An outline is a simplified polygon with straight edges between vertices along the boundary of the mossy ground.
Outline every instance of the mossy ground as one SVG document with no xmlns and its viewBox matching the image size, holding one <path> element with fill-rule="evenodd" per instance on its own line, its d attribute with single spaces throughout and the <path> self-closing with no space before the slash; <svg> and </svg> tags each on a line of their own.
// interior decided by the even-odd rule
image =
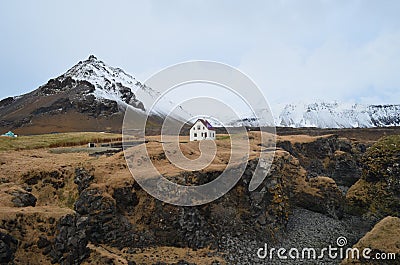
<svg viewBox="0 0 400 265">
<path fill-rule="evenodd" d="M 362 160 L 363 172 L 361 179 L 352 186 L 347 193 L 348 209 L 349 212 L 359 214 L 366 214 L 377 218 L 381 218 L 390 215 L 400 217 L 400 211 L 400 135 L 384 137 L 368 149 Z"/>
</svg>

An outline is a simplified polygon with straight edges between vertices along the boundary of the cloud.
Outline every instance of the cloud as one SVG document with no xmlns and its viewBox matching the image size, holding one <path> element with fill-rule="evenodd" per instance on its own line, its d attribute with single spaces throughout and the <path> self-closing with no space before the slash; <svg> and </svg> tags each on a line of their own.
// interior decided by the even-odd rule
<svg viewBox="0 0 400 265">
<path fill-rule="evenodd" d="M 293 101 L 300 99 L 352 100 L 360 102 L 362 98 L 371 97 L 378 98 L 382 101 L 396 100 L 392 96 L 398 94 L 400 83 L 400 79 L 396 72 L 400 65 L 400 31 L 396 32 L 383 33 L 371 41 L 357 45 L 353 45 L 349 42 L 332 39 L 328 39 L 318 47 L 311 50 L 288 43 L 272 40 L 261 43 L 253 50 L 243 57 L 240 68 L 252 75 L 266 93 L 269 99 L 274 102 Z"/>
<path fill-rule="evenodd" d="M 2 81 L 0 93 L 0 98 L 33 90 L 51 78 L 60 74 L 79 61 L 93 53 L 110 65 L 120 67 L 142 80 L 154 72 L 172 64 L 195 59 L 220 61 L 239 68 L 255 80 L 272 102 L 288 102 L 300 98 L 339 99 L 357 101 L 379 100 L 383 102 L 395 101 L 399 95 L 400 78 L 396 71 L 399 67 L 399 41 L 400 23 L 397 12 L 400 8 L 400 2 L 387 0 L 384 5 L 376 1 L 350 1 L 312 0 L 307 2 L 286 0 L 276 1 L 254 1 L 250 3 L 242 1 L 126 1 L 63 1 L 39 0 L 34 3 L 29 1 L 1 1 L 0 6 L 0 27 L 2 38 L 0 45 L 0 77 Z"/>
</svg>

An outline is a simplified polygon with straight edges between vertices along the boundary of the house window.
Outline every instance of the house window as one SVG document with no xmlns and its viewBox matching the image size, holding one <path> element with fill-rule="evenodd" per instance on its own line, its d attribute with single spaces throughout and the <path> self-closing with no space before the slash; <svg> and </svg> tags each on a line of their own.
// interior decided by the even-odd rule
<svg viewBox="0 0 400 265">
<path fill-rule="evenodd" d="M 207 132 L 203 134 L 205 134 L 205 138 L 207 138 L 207 133 Z"/>
<path fill-rule="evenodd" d="M 197 128 L 193 127 L 193 131 L 194 130 Z"/>
<path fill-rule="evenodd" d="M 197 129 L 200 130 L 200 125 L 199 126 L 198 124 Z"/>
<path fill-rule="evenodd" d="M 197 137 L 197 133 L 194 133 L 194 137 Z"/>
</svg>

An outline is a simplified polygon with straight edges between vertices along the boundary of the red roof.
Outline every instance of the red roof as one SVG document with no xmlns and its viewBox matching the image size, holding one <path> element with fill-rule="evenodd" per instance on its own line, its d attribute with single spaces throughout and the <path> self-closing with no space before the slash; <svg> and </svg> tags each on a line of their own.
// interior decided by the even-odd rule
<svg viewBox="0 0 400 265">
<path fill-rule="evenodd" d="M 203 119 L 198 119 L 194 124 L 198 123 L 197 122 L 197 121 L 201 121 L 204 126 L 206 126 L 206 128 L 210 130 L 214 130 L 215 132 L 215 130 L 212 126 L 207 120 Z M 193 124 L 192 128 L 194 126 Z"/>
</svg>

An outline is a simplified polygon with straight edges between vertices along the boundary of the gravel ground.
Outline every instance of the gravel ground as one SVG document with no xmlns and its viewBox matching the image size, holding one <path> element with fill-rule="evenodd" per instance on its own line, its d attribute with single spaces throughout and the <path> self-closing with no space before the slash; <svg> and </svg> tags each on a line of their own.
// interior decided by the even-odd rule
<svg viewBox="0 0 400 265">
<path fill-rule="evenodd" d="M 322 214 L 299 208 L 295 208 L 288 224 L 286 233 L 284 234 L 279 242 L 260 242 L 249 238 L 228 236 L 223 238 L 220 243 L 220 247 L 227 252 L 225 258 L 229 264 L 247 264 L 251 265 L 256 264 L 339 264 L 341 260 L 335 260 L 329 259 L 327 253 L 324 259 L 314 260 L 301 260 L 297 259 L 279 260 L 275 251 L 272 261 L 268 257 L 264 259 L 257 258 L 257 250 L 263 247 L 267 243 L 268 249 L 284 247 L 286 249 L 295 248 L 299 249 L 300 253 L 303 248 L 315 248 L 318 256 L 320 248 L 332 246 L 337 248 L 337 237 L 346 237 L 347 243 L 344 248 L 352 246 L 372 228 L 372 224 L 357 217 L 347 215 L 341 220 L 337 220 L 326 216 Z"/>
</svg>

